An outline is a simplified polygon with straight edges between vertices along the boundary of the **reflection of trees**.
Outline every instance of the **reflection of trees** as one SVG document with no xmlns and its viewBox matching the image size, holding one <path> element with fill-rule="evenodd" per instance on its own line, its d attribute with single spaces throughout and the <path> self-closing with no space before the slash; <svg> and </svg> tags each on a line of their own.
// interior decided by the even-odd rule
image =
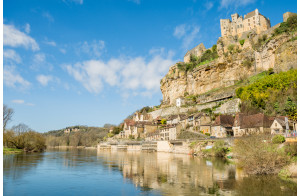
<svg viewBox="0 0 300 196">
<path fill-rule="evenodd" d="M 277 196 L 283 195 L 281 196 L 297 195 L 297 184 L 292 182 L 288 182 L 280 180 L 277 176 L 273 176 L 268 175 L 264 176 L 256 176 L 246 177 L 237 183 L 236 189 L 237 195 L 250 196 L 255 195 L 259 196 L 261 195 L 268 196 L 279 195 Z"/>
<path fill-rule="evenodd" d="M 33 169 L 35 169 L 38 164 L 39 163 L 43 160 L 44 156 L 42 153 L 31 153 L 27 154 L 25 153 L 21 153 L 23 154 L 3 155 L 3 173 L 4 181 L 5 183 L 5 178 L 10 178 L 16 179 L 20 178 L 28 172 Z"/>
</svg>

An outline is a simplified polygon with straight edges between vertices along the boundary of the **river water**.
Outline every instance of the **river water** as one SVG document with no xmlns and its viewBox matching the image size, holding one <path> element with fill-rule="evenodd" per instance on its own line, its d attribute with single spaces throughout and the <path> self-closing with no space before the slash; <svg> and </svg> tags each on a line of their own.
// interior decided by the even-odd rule
<svg viewBox="0 0 300 196">
<path fill-rule="evenodd" d="M 9 155 L 3 155 L 3 181 L 4 195 L 72 195 L 109 195 L 107 196 L 118 195 L 130 196 L 137 195 L 251 195 L 296 195 L 297 187 L 296 183 L 286 182 L 279 179 L 275 176 L 251 177 L 244 176 L 241 170 L 237 169 L 235 165 L 227 161 L 219 159 L 207 159 L 178 154 L 160 153 L 134 152 L 117 152 L 77 149 L 55 149 L 40 153 L 29 153 Z"/>
</svg>

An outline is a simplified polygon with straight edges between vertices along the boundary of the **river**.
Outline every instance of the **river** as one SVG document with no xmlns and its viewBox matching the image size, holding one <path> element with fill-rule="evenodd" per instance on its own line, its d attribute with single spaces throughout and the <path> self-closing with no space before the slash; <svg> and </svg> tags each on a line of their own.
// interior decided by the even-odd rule
<svg viewBox="0 0 300 196">
<path fill-rule="evenodd" d="M 79 149 L 49 149 L 45 152 L 41 153 L 27 153 L 8 155 L 3 155 L 3 183 L 4 195 L 73 195 L 109 195 L 107 196 L 118 195 L 130 196 L 137 195 L 230 195 L 296 195 L 297 189 L 297 184 L 283 181 L 275 176 L 247 177 L 233 164 L 227 161 L 220 159 L 208 159 L 179 154 L 136 152 L 124 152 L 120 151 L 116 152 Z"/>
</svg>

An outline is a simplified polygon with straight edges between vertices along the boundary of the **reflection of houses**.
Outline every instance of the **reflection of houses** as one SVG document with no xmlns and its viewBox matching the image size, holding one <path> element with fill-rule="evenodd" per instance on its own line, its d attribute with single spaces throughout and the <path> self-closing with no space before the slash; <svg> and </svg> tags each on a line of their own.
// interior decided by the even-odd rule
<svg viewBox="0 0 300 196">
<path fill-rule="evenodd" d="M 211 135 L 216 137 L 219 138 L 230 136 L 233 136 L 233 131 L 232 129 L 234 121 L 233 117 L 229 115 L 219 115 L 221 116 L 217 116 L 215 122 L 212 126 L 211 131 Z"/>
<path fill-rule="evenodd" d="M 292 124 L 288 122 L 288 118 L 283 116 L 279 116 L 281 117 L 275 117 L 274 121 L 272 123 L 270 129 L 271 127 L 271 134 L 285 134 L 286 132 L 286 124 L 288 124 L 289 131 L 290 130 L 294 130 L 293 126 L 290 125 Z"/>
<path fill-rule="evenodd" d="M 253 134 L 266 133 L 270 133 L 270 128 L 272 121 L 268 117 L 261 113 L 252 115 L 247 115 L 239 113 L 239 114 L 236 115 L 234 122 L 233 133 L 234 131 L 234 136 L 240 136 Z"/>
</svg>

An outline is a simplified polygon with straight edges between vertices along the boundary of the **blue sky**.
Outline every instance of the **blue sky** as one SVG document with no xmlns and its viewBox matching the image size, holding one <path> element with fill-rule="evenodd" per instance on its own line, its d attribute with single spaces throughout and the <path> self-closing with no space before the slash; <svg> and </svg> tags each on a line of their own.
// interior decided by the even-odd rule
<svg viewBox="0 0 300 196">
<path fill-rule="evenodd" d="M 282 14 L 288 11 L 297 12 L 297 0 L 278 1 L 270 0 L 259 1 L 251 0 L 151 0 L 103 0 L 99 1 L 91 0 L 3 0 L 3 28 L 4 44 L 3 55 L 4 61 L 3 68 L 3 102 L 15 111 L 12 121 L 8 126 L 24 123 L 37 131 L 42 132 L 74 125 L 102 126 L 106 123 L 118 124 L 134 111 L 145 106 L 159 105 L 162 96 L 159 83 L 161 78 L 167 73 L 170 66 L 178 61 L 182 61 L 185 53 L 190 49 L 202 42 L 208 48 L 214 44 L 220 36 L 219 18 L 229 18 L 232 13 L 243 15 L 257 8 L 264 15 L 270 18 L 272 26 L 282 21 Z"/>
</svg>

